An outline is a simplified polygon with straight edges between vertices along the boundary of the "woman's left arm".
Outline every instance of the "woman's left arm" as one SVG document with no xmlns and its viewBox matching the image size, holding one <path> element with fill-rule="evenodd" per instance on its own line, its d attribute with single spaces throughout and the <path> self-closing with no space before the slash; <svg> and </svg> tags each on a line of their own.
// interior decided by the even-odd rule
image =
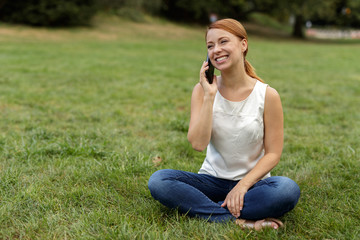
<svg viewBox="0 0 360 240">
<path fill-rule="evenodd" d="M 244 196 L 248 189 L 261 179 L 277 165 L 280 160 L 283 147 L 283 111 L 280 97 L 276 90 L 268 86 L 266 93 L 264 111 L 264 143 L 265 153 L 252 170 L 230 191 L 221 207 L 227 207 L 234 217 L 239 217 L 243 206 Z"/>
</svg>

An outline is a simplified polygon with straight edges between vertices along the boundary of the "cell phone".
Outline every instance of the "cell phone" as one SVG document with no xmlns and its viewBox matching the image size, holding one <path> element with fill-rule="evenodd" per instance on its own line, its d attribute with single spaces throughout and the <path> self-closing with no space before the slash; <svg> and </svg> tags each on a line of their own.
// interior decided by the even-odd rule
<svg viewBox="0 0 360 240">
<path fill-rule="evenodd" d="M 213 82 L 214 71 L 214 67 L 211 62 L 208 55 L 207 54 L 207 58 L 206 61 L 208 62 L 208 66 L 209 66 L 208 70 L 205 71 L 206 77 L 209 83 L 212 84 Z"/>
</svg>

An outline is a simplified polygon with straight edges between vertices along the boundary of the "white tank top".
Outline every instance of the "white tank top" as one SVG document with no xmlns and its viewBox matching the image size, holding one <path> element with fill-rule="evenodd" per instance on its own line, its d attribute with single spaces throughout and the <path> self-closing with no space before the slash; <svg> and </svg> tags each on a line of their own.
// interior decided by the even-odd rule
<svg viewBox="0 0 360 240">
<path fill-rule="evenodd" d="M 210 142 L 207 147 L 206 157 L 198 173 L 211 175 L 219 178 L 233 180 L 240 180 L 255 166 L 259 159 L 264 156 L 264 145 L 263 141 L 264 135 L 264 127 L 263 118 L 265 97 L 266 89 L 268 85 L 261 82 L 257 81 L 251 93 L 245 100 L 238 102 L 229 101 L 222 96 L 218 91 L 215 97 L 213 108 L 213 124 L 211 138 Z M 269 172 L 264 178 L 271 176 Z"/>
</svg>

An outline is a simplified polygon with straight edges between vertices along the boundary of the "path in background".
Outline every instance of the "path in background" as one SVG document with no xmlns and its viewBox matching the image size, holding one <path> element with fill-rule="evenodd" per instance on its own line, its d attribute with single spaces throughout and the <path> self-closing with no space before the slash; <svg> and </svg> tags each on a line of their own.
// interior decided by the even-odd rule
<svg viewBox="0 0 360 240">
<path fill-rule="evenodd" d="M 310 28 L 306 30 L 306 35 L 309 37 L 323 39 L 360 39 L 360 30 L 340 30 L 322 29 Z"/>
</svg>

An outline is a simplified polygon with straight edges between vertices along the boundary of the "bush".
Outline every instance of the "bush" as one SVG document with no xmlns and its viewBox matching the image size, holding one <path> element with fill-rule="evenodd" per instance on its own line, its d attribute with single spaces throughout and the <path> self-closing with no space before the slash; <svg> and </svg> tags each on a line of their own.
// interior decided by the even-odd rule
<svg viewBox="0 0 360 240">
<path fill-rule="evenodd" d="M 0 20 L 13 23 L 19 23 L 40 26 L 64 26 L 87 25 L 91 22 L 90 21 L 97 11 L 97 0 L 65 0 L 61 1 L 55 0 L 29 0 L 25 1 L 21 0 L 7 0 L 0 9 Z"/>
<path fill-rule="evenodd" d="M 216 14 L 220 18 L 229 17 L 241 20 L 245 18 L 246 16 L 247 5 L 245 0 L 225 0 L 221 1 L 215 0 L 199 0 L 195 1 L 191 0 L 163 0 L 163 4 L 162 11 L 165 16 L 171 19 L 184 22 L 194 22 L 207 24 L 209 22 L 209 18 L 210 14 Z"/>
<path fill-rule="evenodd" d="M 129 15 L 133 15 L 134 13 L 145 12 L 152 14 L 156 14 L 159 13 L 163 2 L 163 0 L 97 0 L 98 2 L 99 8 L 106 11 L 114 12 L 118 12 L 118 10 L 122 10 L 120 15 L 127 15 L 126 11 L 130 11 Z"/>
<path fill-rule="evenodd" d="M 117 10 L 116 11 L 116 15 L 117 15 L 124 18 L 128 19 L 135 22 L 144 22 L 145 20 L 144 14 L 142 13 L 143 12 L 134 8 L 124 7 Z"/>
</svg>

